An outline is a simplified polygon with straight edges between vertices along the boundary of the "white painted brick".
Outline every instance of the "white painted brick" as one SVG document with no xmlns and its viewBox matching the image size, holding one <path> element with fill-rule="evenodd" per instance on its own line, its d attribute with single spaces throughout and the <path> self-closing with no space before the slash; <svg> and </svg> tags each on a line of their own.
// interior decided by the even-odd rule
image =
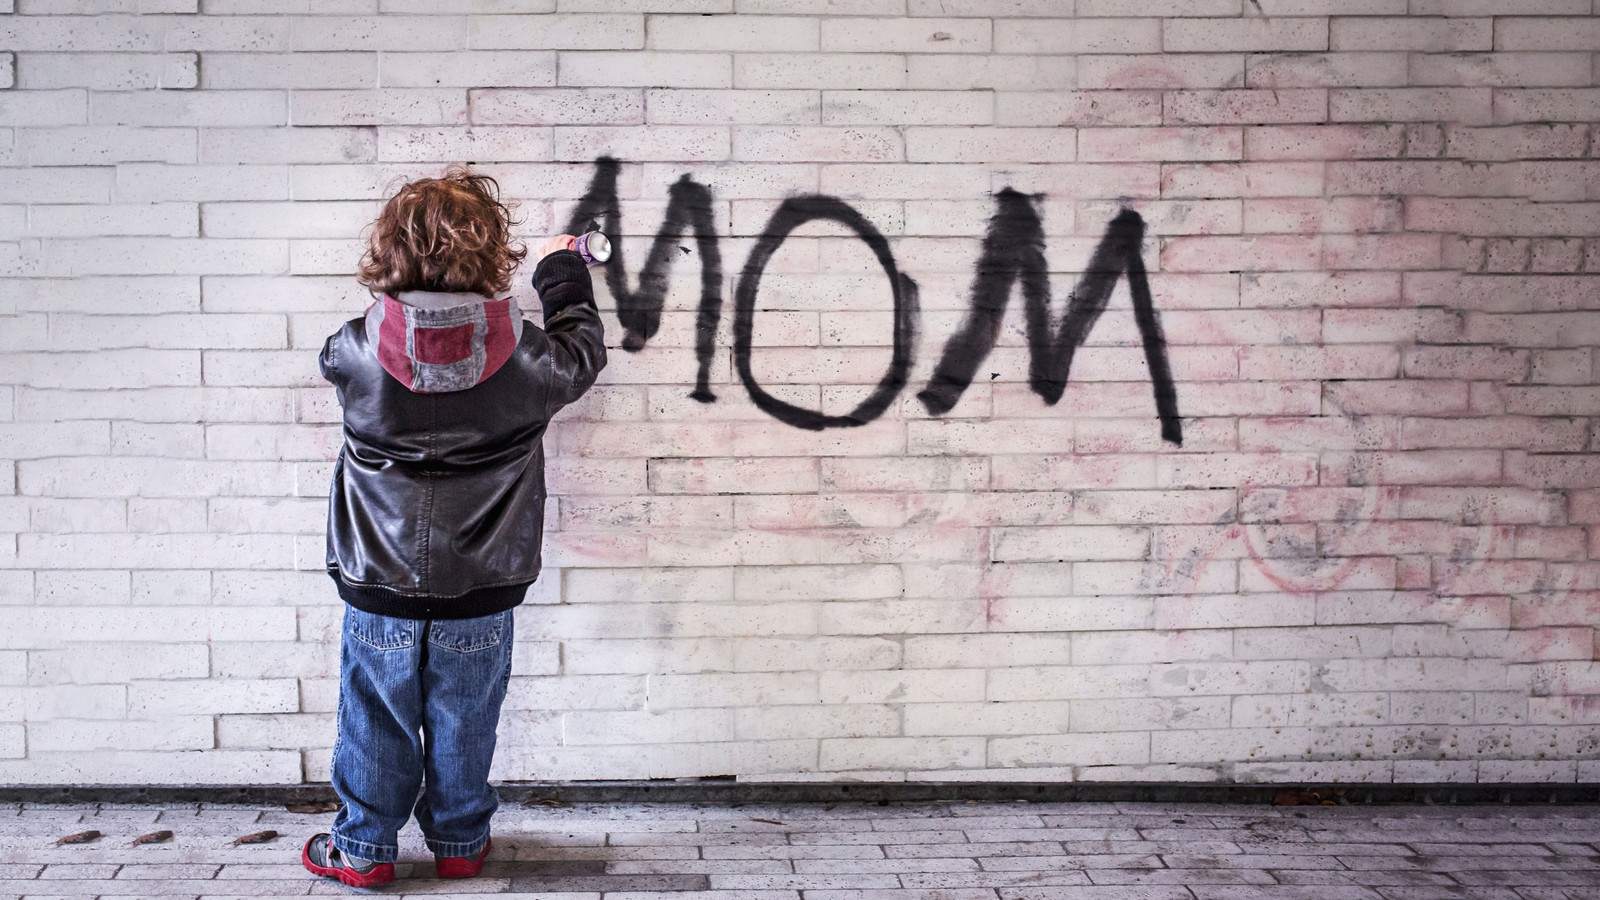
<svg viewBox="0 0 1600 900">
<path fill-rule="evenodd" d="M 241 17 L 209 18 L 205 17 L 177 18 L 169 21 L 165 36 L 167 49 L 210 51 L 265 52 L 290 50 L 289 37 L 291 21 L 280 17 Z"/>
<path fill-rule="evenodd" d="M 157 424 L 119 421 L 112 423 L 111 442 L 111 452 L 116 455 L 156 457 L 196 458 L 203 456 L 203 426 L 180 424 Z"/>
<path fill-rule="evenodd" d="M 198 13 L 198 0 L 24 0 L 25 14 L 42 14 L 46 13 L 65 14 L 150 13 Z M 9 5 L 5 11 L 12 11 Z"/>
<path fill-rule="evenodd" d="M 273 88 L 300 89 L 374 88 L 379 84 L 379 58 L 371 53 L 336 52 L 294 53 L 237 53 L 211 52 L 205 54 L 202 78 L 206 89 L 233 90 Z M 383 84 L 393 86 L 411 86 L 384 79 Z M 397 54 L 402 60 L 414 54 Z"/>
<path fill-rule="evenodd" d="M 294 712 L 298 710 L 297 683 L 294 679 L 208 679 L 157 681 L 134 681 L 128 688 L 128 709 L 131 716 Z"/>
<path fill-rule="evenodd" d="M 204 501 L 196 499 L 149 499 L 138 498 L 129 500 L 128 519 L 130 530 L 151 534 L 185 534 L 199 531 L 205 519 Z"/>
<path fill-rule="evenodd" d="M 272 389 L 183 389 L 152 388 L 139 393 L 107 396 L 56 391 L 29 390 L 23 397 L 22 411 L 32 418 L 49 419 L 100 418 L 139 419 L 154 422 L 169 422 L 204 418 L 210 421 L 288 421 L 292 415 L 289 392 Z M 55 416 L 38 415 L 55 410 Z M 113 429 L 114 448 L 117 431 Z"/>
<path fill-rule="evenodd" d="M 199 217 L 196 205 L 184 203 L 154 203 L 146 204 L 35 206 L 31 209 L 32 233 L 40 237 L 88 237 L 98 235 L 147 235 L 181 237 L 193 237 L 199 234 Z"/>
<path fill-rule="evenodd" d="M 1329 19 L 1314 17 L 1284 17 L 1280 18 L 1259 18 L 1173 19 L 1163 23 L 1160 50 L 1184 52 L 1255 51 L 1315 51 L 1328 49 Z"/>
<path fill-rule="evenodd" d="M 21 493 L 62 497 L 116 497 L 141 496 L 168 497 L 230 495 L 272 495 L 285 493 L 291 474 L 287 465 L 275 463 L 237 464 L 176 460 L 168 461 L 162 468 L 155 468 L 147 460 L 132 458 L 102 459 L 69 458 L 28 460 L 18 463 L 18 484 Z M 166 483 L 165 477 L 182 477 L 178 482 Z"/>
<path fill-rule="evenodd" d="M 72 89 L 49 91 L 25 91 L 12 89 L 0 94 L 0 121 L 5 121 L 10 126 L 54 126 L 84 124 L 88 117 L 88 98 L 86 90 Z"/>
<path fill-rule="evenodd" d="M 158 51 L 163 49 L 166 25 L 162 20 L 123 15 L 85 16 L 42 16 L 17 16 L 0 22 L 0 44 L 17 51 L 72 51 L 76 52 L 145 51 Z"/>
<path fill-rule="evenodd" d="M 971 162 L 985 160 L 1001 162 L 1069 162 L 1075 160 L 1077 135 L 1074 130 L 1061 128 L 1043 129 L 1004 128 L 982 129 L 962 128 L 908 127 L 906 131 L 906 159 L 911 162 Z"/>
<path fill-rule="evenodd" d="M 658 712 L 608 711 L 585 712 L 575 711 L 562 716 L 562 732 L 565 742 L 574 745 L 597 745 L 627 743 L 676 743 L 709 740 L 732 740 L 734 733 L 733 709 L 711 709 Z"/>
<path fill-rule="evenodd" d="M 266 784 L 288 784 L 301 776 L 300 753 L 288 751 L 239 751 L 209 750 L 202 754 L 186 751 L 101 750 L 95 751 L 52 753 L 41 763 L 29 761 L 27 768 L 0 766 L 0 776 L 13 781 L 38 775 L 49 783 L 94 784 L 119 783 L 118 778 L 133 777 L 140 783 L 172 785 L 203 783 Z"/>
<path fill-rule="evenodd" d="M 120 297 L 120 306 L 124 311 L 149 313 L 199 310 L 199 284 L 196 278 L 163 276 L 137 277 L 113 277 L 104 278 L 15 280 L 0 284 L 0 294 L 19 312 L 93 312 L 105 309 L 104 296 Z"/>
<path fill-rule="evenodd" d="M 171 385 L 191 385 L 199 382 L 199 360 L 196 351 L 138 350 L 101 351 L 71 355 L 38 353 L 17 353 L 0 355 L 9 370 L 15 372 L 32 387 L 101 390 L 111 387 L 128 388 Z M 19 406 L 26 414 L 29 404 L 35 399 L 24 393 L 19 399 Z"/>
<path fill-rule="evenodd" d="M 986 19 L 892 18 L 830 18 L 821 20 L 821 50 L 825 52 L 985 53 L 990 51 L 992 43 L 990 22 Z M 1013 48 L 994 46 L 995 50 L 1003 52 Z"/>
<path fill-rule="evenodd" d="M 645 51 L 630 52 L 608 51 L 564 51 L 559 54 L 559 85 L 581 87 L 620 86 L 703 88 L 728 88 L 734 86 L 732 58 L 728 54 Z"/>
<path fill-rule="evenodd" d="M 914 89 L 960 90 L 1068 90 L 1078 86 L 1078 71 L 1085 61 L 1099 57 L 1004 55 L 961 54 L 957 55 L 912 54 L 908 56 L 907 87 Z"/>
<path fill-rule="evenodd" d="M 721 13 L 734 11 L 734 0 L 671 0 L 670 4 L 659 0 L 556 0 L 557 8 L 563 12 L 658 12 L 669 11 L 677 13 Z M 523 2 L 537 2 L 537 0 L 523 0 Z"/>
<path fill-rule="evenodd" d="M 1413 57 L 1410 72 L 1410 83 L 1414 85 L 1491 85 L 1513 87 L 1585 87 L 1592 81 L 1592 61 L 1585 53 L 1520 53 L 1447 54 L 1418 54 Z"/>
<path fill-rule="evenodd" d="M 97 54 L 87 59 L 81 53 L 29 53 L 24 56 L 18 71 L 18 87 L 43 90 L 70 88 L 86 88 L 103 91 L 118 91 L 195 88 L 198 80 L 198 53 L 160 54 Z"/>
<path fill-rule="evenodd" d="M 500 12 L 507 13 L 549 13 L 557 10 L 557 0 L 377 0 L 377 10 L 383 13 L 451 14 Z"/>
<path fill-rule="evenodd" d="M 647 119 L 653 124 L 719 125 L 724 124 L 813 124 L 820 121 L 820 101 L 817 93 L 810 91 L 698 90 L 661 89 L 646 91 Z"/>
<path fill-rule="evenodd" d="M 318 202 L 314 201 L 270 202 L 206 202 L 200 206 L 200 218 L 206 235 L 213 238 L 312 237 L 331 237 L 348 235 L 356 232 L 376 218 L 378 210 L 374 204 L 365 202 Z"/>
<path fill-rule="evenodd" d="M 216 719 L 216 742 L 219 747 L 241 749 L 293 749 L 327 744 L 331 747 L 330 734 L 337 735 L 337 714 L 310 713 L 293 715 L 230 715 Z"/>
<path fill-rule="evenodd" d="M 113 164 L 123 162 L 147 161 L 177 164 L 195 162 L 197 155 L 197 132 L 193 129 L 90 126 L 26 129 L 17 144 L 20 154 L 29 164 L 37 166 L 68 166 Z"/>
<path fill-rule="evenodd" d="M 556 85 L 556 55 L 551 52 L 513 50 L 455 50 L 450 52 L 383 53 L 378 61 L 380 82 L 386 87 L 434 87 L 438 86 L 481 87 L 529 87 Z"/>
<path fill-rule="evenodd" d="M 29 745 L 34 752 L 45 753 L 99 750 L 210 750 L 214 745 L 212 717 L 207 716 L 167 716 L 157 721 L 44 720 L 30 723 L 28 731 Z"/>
<path fill-rule="evenodd" d="M 823 91 L 822 122 L 829 125 L 881 123 L 891 125 L 959 125 L 988 124 L 994 120 L 993 99 L 987 94 L 982 92 L 858 91 Z"/>
<path fill-rule="evenodd" d="M 645 46 L 645 21 L 642 15 L 599 15 L 559 14 L 538 16 L 473 16 L 470 21 L 470 46 L 475 49 L 625 50 L 639 50 Z"/>
<path fill-rule="evenodd" d="M 1085 54 L 1156 53 L 1162 49 L 1162 21 L 1151 18 L 1098 18 L 1056 19 L 1040 21 L 1022 18 L 996 19 L 994 30 L 994 50 L 998 53 L 1066 53 Z M 1173 20 L 1167 24 L 1169 29 L 1180 20 Z M 1224 48 L 1208 47 L 1212 51 Z"/>
<path fill-rule="evenodd" d="M 545 90 L 488 89 L 471 91 L 471 119 L 474 124 L 549 125 L 639 124 L 644 121 L 644 92 L 638 90 L 556 88 Z"/>
<path fill-rule="evenodd" d="M 93 315 L 62 314 L 55 317 L 50 344 L 63 350 L 80 350 L 122 347 L 173 348 L 186 347 L 279 348 L 285 345 L 283 317 L 272 315 L 221 314 L 140 316 Z"/>
<path fill-rule="evenodd" d="M 60 567 L 72 565 L 71 561 L 91 553 L 108 565 L 125 567 L 150 563 L 178 568 L 202 568 L 236 565 L 247 567 L 283 566 L 291 557 L 291 543 L 285 536 L 177 535 L 158 533 L 125 535 L 19 535 L 17 562 L 32 567 Z"/>
<path fill-rule="evenodd" d="M 943 16 L 1018 17 L 1051 17 L 1061 15 L 1063 10 L 1060 0 L 997 0 L 990 2 L 983 0 L 908 0 L 907 12 L 912 16 L 939 15 Z M 1099 14 L 1085 9 L 1079 9 L 1077 14 L 1086 16 Z"/>
<path fill-rule="evenodd" d="M 326 90 L 298 90 L 293 92 L 290 101 L 290 121 L 297 126 L 350 125 L 464 125 L 467 121 L 467 97 L 464 88 L 384 88 L 372 91 Z"/>
<path fill-rule="evenodd" d="M 371 162 L 377 159 L 375 129 L 368 127 L 347 128 L 320 126 L 315 128 L 206 128 L 200 150 L 200 161 L 209 164 L 286 164 Z"/>
<path fill-rule="evenodd" d="M 825 738 L 820 742 L 821 765 L 831 769 L 855 769 L 894 768 L 908 765 L 920 768 L 945 768 L 983 765 L 985 761 L 985 741 L 976 737 L 865 737 L 861 738 Z"/>
<path fill-rule="evenodd" d="M 53 275 L 206 274 L 277 272 L 285 270 L 287 256 L 285 242 L 265 240 L 221 240 L 181 238 L 112 237 L 96 239 L 57 239 L 45 243 L 46 261 Z"/>
<path fill-rule="evenodd" d="M 835 161 L 894 161 L 903 158 L 902 136 L 897 130 L 889 128 L 835 127 L 748 127 L 735 129 L 732 136 L 733 155 L 741 160 L 804 161 L 828 162 Z"/>
<path fill-rule="evenodd" d="M 907 82 L 905 57 L 886 54 L 841 53 L 829 54 L 741 53 L 734 57 L 733 80 L 731 86 L 743 89 L 893 89 L 904 87 Z"/>
<path fill-rule="evenodd" d="M 207 457 L 215 459 L 249 459 L 272 460 L 295 459 L 330 459 L 338 453 L 341 436 L 338 428 L 330 426 L 308 426 L 289 428 L 284 426 L 245 424 L 220 424 L 207 427 L 206 441 Z"/>
<path fill-rule="evenodd" d="M 285 92 L 269 90 L 243 90 L 224 93 L 188 92 L 110 92 L 93 94 L 88 107 L 88 121 L 94 124 L 168 126 L 181 122 L 183 126 L 222 127 L 277 126 L 288 124 L 288 104 Z M 80 118 L 60 124 L 73 124 L 84 121 Z"/>
<path fill-rule="evenodd" d="M 116 173 L 110 167 L 32 167 L 11 172 L 0 186 L 0 203 L 87 203 L 106 202 L 111 199 L 110 190 Z"/>
<path fill-rule="evenodd" d="M 210 0 L 205 11 L 209 14 L 234 15 L 308 13 L 320 15 L 338 15 L 356 13 L 374 13 L 378 11 L 379 0 Z"/>
<path fill-rule="evenodd" d="M 128 604 L 130 596 L 128 572 L 88 570 L 64 571 L 44 571 L 36 574 L 34 600 L 39 605 L 66 606 Z M 102 677 L 90 670 L 82 670 L 74 681 L 81 683 L 114 680 Z"/>
<path fill-rule="evenodd" d="M 906 0 L 855 0 L 845 3 L 834 0 L 734 0 L 734 11 L 741 13 L 798 15 L 862 15 L 866 16 L 899 15 L 906 13 Z"/>
<path fill-rule="evenodd" d="M 16 459 L 28 459 L 55 456 L 90 456 L 109 452 L 109 430 L 101 423 L 20 424 L 10 423 L 0 425 L 0 440 L 7 448 L 7 456 Z"/>
<path fill-rule="evenodd" d="M 1066 125 L 1102 126 L 1107 125 L 1153 125 L 1161 122 L 1161 95 L 1157 92 L 1133 91 L 1059 91 L 1049 92 L 1028 91 L 1024 92 L 1000 92 L 995 95 L 994 124 L 1029 127 L 1048 127 Z"/>
<path fill-rule="evenodd" d="M 595 127 L 558 127 L 554 129 L 554 158 L 559 160 L 586 161 L 604 155 L 643 160 L 660 159 L 706 161 L 724 160 L 729 157 L 730 138 L 727 129 L 699 126 Z"/>
<path fill-rule="evenodd" d="M 820 49 L 819 20 L 813 18 L 783 17 L 672 15 L 653 15 L 648 18 L 648 47 L 653 50 L 722 50 L 756 52 L 816 51 Z M 875 51 L 888 48 L 876 46 Z"/>
<path fill-rule="evenodd" d="M 463 47 L 467 33 L 467 19 L 459 16 L 425 16 L 385 15 L 381 16 L 319 16 L 294 18 L 289 46 L 275 49 L 291 49 L 297 52 L 312 51 L 384 50 L 400 51 L 423 50 L 444 50 Z"/>
<path fill-rule="evenodd" d="M 1150 761 L 1152 734 L 1145 732 L 1099 734 L 1058 734 L 1035 736 L 996 738 L 989 742 L 989 763 L 1000 766 L 1063 764 L 1098 766 L 1117 764 L 1136 764 Z"/>
</svg>

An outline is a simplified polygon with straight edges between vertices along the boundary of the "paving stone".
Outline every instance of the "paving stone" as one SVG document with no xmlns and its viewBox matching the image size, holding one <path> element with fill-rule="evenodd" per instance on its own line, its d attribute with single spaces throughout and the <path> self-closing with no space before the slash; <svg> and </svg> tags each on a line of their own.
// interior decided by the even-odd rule
<svg viewBox="0 0 1600 900">
<path fill-rule="evenodd" d="M 1000 889 L 1000 900 L 1193 900 L 1194 895 L 1185 887 L 1175 886 L 1089 886 L 1085 887 L 1058 887 L 1015 889 Z"/>
<path fill-rule="evenodd" d="M 1086 872 L 1079 870 L 1042 871 L 1035 870 L 1014 872 L 996 871 L 987 871 L 960 873 L 905 873 L 900 875 L 901 883 L 909 888 L 936 890 L 969 887 L 1005 888 L 1011 886 L 1080 886 L 1092 884 Z M 814 892 L 807 891 L 808 896 Z"/>
<path fill-rule="evenodd" d="M 44 867 L 37 877 L 41 879 L 82 881 L 113 878 L 120 867 L 118 864 L 51 864 Z"/>
</svg>

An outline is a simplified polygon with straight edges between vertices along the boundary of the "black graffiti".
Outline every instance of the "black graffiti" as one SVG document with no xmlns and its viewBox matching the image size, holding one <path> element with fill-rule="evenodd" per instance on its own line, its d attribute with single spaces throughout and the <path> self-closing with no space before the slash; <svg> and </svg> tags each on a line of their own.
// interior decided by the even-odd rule
<svg viewBox="0 0 1600 900">
<path fill-rule="evenodd" d="M 638 290 L 628 290 L 617 185 L 620 162 L 612 157 L 596 159 L 596 171 L 588 190 L 571 215 L 564 233 L 579 234 L 594 227 L 596 218 L 604 217 L 603 231 L 612 237 L 613 252 L 605 273 L 608 288 L 616 301 L 618 318 L 625 330 L 621 347 L 636 353 L 659 329 L 674 253 L 686 229 L 694 230 L 701 261 L 701 285 L 696 338 L 697 373 L 696 387 L 691 396 L 705 403 L 716 399 L 709 387 L 709 371 L 717 326 L 721 316 L 723 273 L 711 205 L 711 191 L 685 174 L 671 186 L 665 215 L 639 276 Z"/>
<path fill-rule="evenodd" d="M 913 360 L 916 321 L 919 309 L 917 283 L 899 271 L 885 237 L 854 208 L 836 198 L 812 195 L 787 198 L 772 215 L 761 237 L 751 253 L 735 290 L 734 357 L 736 368 L 755 405 L 787 424 L 811 430 L 864 425 L 880 416 L 904 388 Z M 889 279 L 892 290 L 894 315 L 893 348 L 890 366 L 873 392 L 847 415 L 829 416 L 796 406 L 771 396 L 757 383 L 751 371 L 750 358 L 755 305 L 760 279 L 768 260 L 795 228 L 813 220 L 832 220 L 851 228 L 874 253 Z"/>
<path fill-rule="evenodd" d="M 903 390 L 913 363 L 919 306 L 917 283 L 898 269 L 887 240 L 859 212 L 842 200 L 818 194 L 787 198 L 774 213 L 750 255 L 735 290 L 734 362 L 754 404 L 785 423 L 810 430 L 864 425 L 880 416 Z M 1051 406 L 1060 400 L 1068 381 L 1073 357 L 1104 310 L 1118 279 L 1127 276 L 1164 440 L 1182 445 L 1181 421 L 1165 343 L 1140 252 L 1146 226 L 1138 213 L 1125 208 L 1112 220 L 1069 298 L 1065 316 L 1052 334 L 1052 306 L 1042 224 L 1032 198 L 1007 187 L 996 194 L 998 208 L 986 234 L 971 291 L 971 309 L 959 330 L 949 339 L 932 379 L 917 396 L 932 415 L 943 415 L 956 404 L 995 345 L 1013 284 L 1021 280 L 1030 355 L 1030 387 Z M 751 349 L 756 299 L 765 266 L 794 228 L 813 220 L 832 220 L 850 227 L 875 254 L 889 279 L 894 307 L 893 352 L 889 368 L 870 396 L 848 414 L 831 416 L 790 404 L 767 393 L 751 374 Z M 613 255 L 604 273 L 625 332 L 621 347 L 637 353 L 659 329 L 675 248 L 686 231 L 693 229 L 701 258 L 701 290 L 696 325 L 697 379 L 690 396 L 703 403 L 717 399 L 709 387 L 709 370 L 722 308 L 722 270 L 709 189 L 685 174 L 670 187 L 668 206 L 634 290 L 628 289 L 617 191 L 618 159 L 601 157 L 588 190 L 571 215 L 565 231 L 576 235 L 604 220 L 603 229 L 613 237 Z"/>
<path fill-rule="evenodd" d="M 1052 306 L 1042 223 L 1031 198 L 1008 187 L 996 194 L 998 208 L 990 221 L 972 286 L 970 311 L 959 330 L 951 336 L 930 382 L 917 396 L 931 414 L 940 415 L 953 408 L 996 343 L 1014 283 L 1020 279 L 1025 304 L 1027 341 L 1030 351 L 1029 386 L 1050 406 L 1059 401 L 1068 382 L 1073 356 L 1105 309 L 1117 280 L 1126 273 L 1152 384 L 1163 440 L 1182 446 L 1181 426 L 1164 337 L 1154 306 L 1140 250 L 1146 228 L 1139 214 L 1126 208 L 1113 219 L 1069 299 L 1066 314 L 1052 335 Z"/>
</svg>

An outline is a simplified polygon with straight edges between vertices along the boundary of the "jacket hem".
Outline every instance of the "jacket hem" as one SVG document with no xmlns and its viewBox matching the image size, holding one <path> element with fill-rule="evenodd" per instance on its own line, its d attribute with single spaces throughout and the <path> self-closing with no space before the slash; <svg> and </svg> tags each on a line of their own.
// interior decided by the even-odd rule
<svg viewBox="0 0 1600 900">
<path fill-rule="evenodd" d="M 349 584 L 340 577 L 336 567 L 329 567 L 328 574 L 335 581 L 341 600 L 356 608 L 374 614 L 407 619 L 456 619 L 480 617 L 495 614 L 522 604 L 529 586 L 536 581 L 537 577 L 511 584 L 475 588 L 461 595 L 448 597 L 408 594 L 390 588 Z"/>
</svg>

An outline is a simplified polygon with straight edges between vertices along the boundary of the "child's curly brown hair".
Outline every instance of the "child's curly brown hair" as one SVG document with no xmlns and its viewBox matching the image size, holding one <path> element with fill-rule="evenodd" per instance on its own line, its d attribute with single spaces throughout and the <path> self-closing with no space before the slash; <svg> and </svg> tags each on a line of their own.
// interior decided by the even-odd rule
<svg viewBox="0 0 1600 900">
<path fill-rule="evenodd" d="M 513 205 L 500 202 L 498 182 L 489 175 L 474 173 L 461 164 L 450 165 L 440 178 L 421 178 L 403 185 L 389 200 L 374 223 L 367 248 L 358 267 L 358 281 L 373 292 L 393 294 L 412 290 L 472 292 L 493 296 L 509 289 L 511 276 L 527 253 L 526 247 L 511 239 Z"/>
</svg>

